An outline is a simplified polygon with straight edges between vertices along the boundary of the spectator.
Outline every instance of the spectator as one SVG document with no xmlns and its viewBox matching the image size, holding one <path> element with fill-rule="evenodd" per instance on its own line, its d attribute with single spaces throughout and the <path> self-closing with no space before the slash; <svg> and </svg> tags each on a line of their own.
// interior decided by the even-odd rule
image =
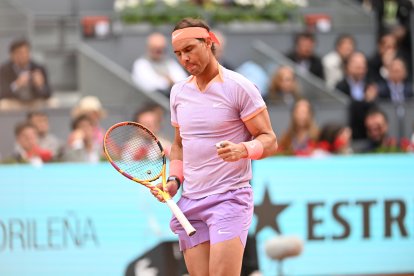
<svg viewBox="0 0 414 276">
<path fill-rule="evenodd" d="M 288 53 L 286 56 L 296 63 L 297 63 L 300 69 L 304 71 L 309 72 L 322 79 L 324 79 L 324 74 L 322 65 L 321 60 L 315 53 L 315 40 L 314 35 L 308 32 L 300 33 L 295 36 L 294 43 L 295 47 L 293 52 Z"/>
<path fill-rule="evenodd" d="M 413 7 L 413 0 L 371 0 L 373 8 L 376 14 L 378 30 L 378 37 L 385 33 L 390 32 L 396 37 L 399 57 L 407 61 L 409 75 L 411 78 L 412 70 L 411 66 L 412 64 L 412 39 L 410 34 L 412 30 L 411 15 Z"/>
<path fill-rule="evenodd" d="M 170 151 L 171 145 L 171 141 L 165 138 L 161 133 L 161 128 L 163 123 L 164 115 L 164 109 L 157 104 L 146 104 L 145 106 L 137 111 L 134 116 L 134 121 L 135 121 L 145 126 L 155 134 L 161 143 L 164 149 L 166 155 L 168 158 Z"/>
<path fill-rule="evenodd" d="M 385 33 L 387 34 L 382 34 L 379 38 L 377 45 L 377 50 L 375 54 L 370 58 L 368 64 L 370 69 L 368 70 L 370 78 L 376 82 L 380 82 L 386 78 L 388 74 L 387 67 L 392 60 L 398 55 L 397 48 L 397 41 L 394 35 L 390 33 Z"/>
<path fill-rule="evenodd" d="M 367 72 L 367 62 L 363 53 L 355 52 L 350 55 L 346 64 L 346 74 L 343 80 L 338 83 L 336 87 L 338 90 L 349 96 L 350 100 L 348 108 L 349 124 L 351 128 L 354 141 L 355 140 L 366 139 L 366 130 L 363 122 L 367 112 L 375 103 L 378 92 L 377 85 L 373 83 L 368 79 Z"/>
<path fill-rule="evenodd" d="M 317 141 L 316 146 L 312 154 L 313 157 L 319 157 L 333 155 L 340 155 L 349 154 L 353 153 L 351 142 L 352 130 L 348 127 L 341 124 L 335 123 L 327 123 L 321 128 L 319 136 Z"/>
<path fill-rule="evenodd" d="M 94 123 L 90 116 L 84 114 L 75 118 L 72 122 L 72 131 L 69 136 L 66 147 L 64 151 L 63 157 L 63 161 L 70 162 L 78 162 L 95 163 L 99 162 L 102 156 L 102 146 L 99 146 L 94 139 L 95 139 L 94 130 Z"/>
<path fill-rule="evenodd" d="M 106 110 L 102 106 L 101 102 L 97 97 L 93 96 L 86 96 L 81 99 L 78 103 L 72 110 L 72 118 L 75 119 L 83 115 L 87 115 L 92 123 L 93 129 L 93 141 L 97 146 L 102 148 L 105 131 L 101 126 L 101 121 L 107 114 Z"/>
<path fill-rule="evenodd" d="M 388 69 L 388 75 L 386 79 L 382 81 L 379 87 L 379 97 L 383 99 L 390 100 L 395 103 L 403 103 L 407 99 L 413 97 L 413 88 L 412 83 L 408 80 L 407 75 L 407 71 L 404 60 L 397 58 L 390 62 Z"/>
<path fill-rule="evenodd" d="M 295 76 L 295 72 L 291 67 L 287 66 L 280 66 L 276 71 L 271 78 L 269 92 L 266 98 L 269 103 L 283 103 L 289 105 L 287 106 L 292 106 L 294 102 L 300 99 L 301 95 L 298 82 Z"/>
<path fill-rule="evenodd" d="M 51 90 L 49 86 L 47 74 L 45 68 L 39 64 L 35 63 L 31 58 L 30 54 L 30 45 L 28 41 L 24 40 L 15 40 L 10 47 L 10 60 L 0 66 L 0 98 L 1 102 L 0 107 L 2 109 L 16 109 L 34 106 L 39 106 L 46 104 L 45 100 L 51 96 Z"/>
<path fill-rule="evenodd" d="M 287 130 L 282 136 L 281 141 L 279 144 L 279 153 L 291 155 L 310 155 L 313 149 L 313 145 L 316 140 L 318 136 L 318 128 L 314 120 L 314 116 L 312 107 L 309 101 L 305 99 L 299 99 L 294 105 L 292 109 L 291 115 L 291 119 L 290 124 Z"/>
<path fill-rule="evenodd" d="M 347 34 L 343 34 L 338 36 L 335 43 L 335 49 L 327 54 L 322 58 L 322 61 L 326 83 L 329 88 L 335 88 L 335 85 L 344 78 L 345 72 L 345 67 L 344 65 L 349 57 L 355 50 L 355 41 L 352 35 Z"/>
<path fill-rule="evenodd" d="M 368 111 L 367 115 L 364 122 L 366 126 L 368 139 L 365 142 L 359 151 L 367 153 L 372 152 L 386 153 L 401 152 L 406 152 L 414 150 L 414 143 L 411 143 L 409 139 L 405 137 L 398 139 L 389 135 L 389 124 L 387 116 L 385 112 L 378 107 L 374 107 Z"/>
<path fill-rule="evenodd" d="M 58 159 L 61 153 L 62 147 L 61 143 L 57 137 L 49 132 L 49 118 L 45 112 L 38 111 L 34 111 L 27 114 L 27 121 L 36 128 L 38 134 L 39 144 L 40 147 L 47 150 L 51 152 L 53 159 Z"/>
<path fill-rule="evenodd" d="M 48 162 L 52 160 L 52 153 L 48 150 L 41 148 L 39 144 L 38 134 L 36 128 L 28 122 L 23 122 L 16 125 L 15 130 L 15 136 L 16 140 L 13 156 L 5 161 L 8 163 L 28 163 L 37 166 L 41 166 L 44 162 Z"/>
<path fill-rule="evenodd" d="M 353 52 L 349 57 L 345 66 L 346 69 L 344 78 L 339 82 L 337 83 L 336 88 L 348 96 L 353 100 L 358 101 L 363 101 L 365 98 L 365 94 L 364 92 L 366 87 L 370 81 L 367 74 L 367 62 L 366 58 L 364 54 L 360 52 Z"/>
<path fill-rule="evenodd" d="M 389 147 L 396 146 L 396 141 L 390 138 L 388 134 L 388 120 L 387 116 L 385 112 L 378 108 L 372 108 L 367 114 L 364 122 L 366 126 L 367 134 L 367 141 L 365 147 L 363 147 L 362 152 L 374 152 L 379 150 L 383 147 Z"/>
<path fill-rule="evenodd" d="M 134 62 L 132 70 L 132 79 L 139 88 L 146 92 L 152 92 L 157 91 L 169 97 L 170 90 L 173 84 L 178 81 L 185 79 L 188 75 L 181 66 L 173 59 L 166 56 L 166 52 L 167 46 L 166 39 L 163 34 L 157 33 L 153 33 L 147 37 L 147 54 L 139 58 Z"/>
</svg>

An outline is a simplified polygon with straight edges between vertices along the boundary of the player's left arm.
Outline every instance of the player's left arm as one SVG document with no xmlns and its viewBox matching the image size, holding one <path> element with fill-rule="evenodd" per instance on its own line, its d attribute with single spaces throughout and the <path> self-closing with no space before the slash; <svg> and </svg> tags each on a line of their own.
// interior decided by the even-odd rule
<svg viewBox="0 0 414 276">
<path fill-rule="evenodd" d="M 263 147 L 263 154 L 257 159 L 262 159 L 269 156 L 275 155 L 277 152 L 278 146 L 276 134 L 273 130 L 270 119 L 267 109 L 265 109 L 252 118 L 244 122 L 246 127 L 255 140 L 259 141 Z M 246 150 L 246 148 L 243 144 L 244 150 Z"/>
<path fill-rule="evenodd" d="M 278 147 L 276 135 L 272 128 L 270 118 L 267 109 L 265 109 L 248 120 L 244 121 L 244 123 L 249 132 L 254 138 L 253 140 L 246 143 L 240 143 L 236 144 L 229 141 L 222 141 L 217 151 L 220 157 L 225 161 L 232 162 L 237 161 L 243 158 L 250 158 L 253 152 L 249 152 L 248 147 L 259 153 L 253 159 L 262 159 L 269 156 L 275 155 Z"/>
</svg>

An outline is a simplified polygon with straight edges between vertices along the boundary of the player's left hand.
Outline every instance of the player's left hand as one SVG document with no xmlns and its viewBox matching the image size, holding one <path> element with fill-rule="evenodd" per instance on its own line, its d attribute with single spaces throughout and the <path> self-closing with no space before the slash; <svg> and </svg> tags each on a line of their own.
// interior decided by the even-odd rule
<svg viewBox="0 0 414 276">
<path fill-rule="evenodd" d="M 244 145 L 240 143 L 238 144 L 225 140 L 227 141 L 222 141 L 216 144 L 217 152 L 220 158 L 227 162 L 234 162 L 239 160 L 243 158 L 247 158 L 248 154 L 248 153 Z"/>
</svg>

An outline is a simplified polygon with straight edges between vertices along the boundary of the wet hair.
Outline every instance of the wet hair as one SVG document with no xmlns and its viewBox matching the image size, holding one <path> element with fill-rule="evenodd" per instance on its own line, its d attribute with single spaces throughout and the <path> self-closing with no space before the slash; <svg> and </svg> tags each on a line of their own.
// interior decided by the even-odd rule
<svg viewBox="0 0 414 276">
<path fill-rule="evenodd" d="M 175 26 L 173 30 L 174 31 L 181 29 L 192 27 L 199 27 L 204 28 L 209 32 L 210 32 L 210 28 L 208 24 L 203 20 L 198 18 L 192 18 L 188 17 L 179 21 Z M 213 42 L 211 49 L 214 55 L 216 51 L 215 44 L 214 42 Z M 205 42 L 205 39 L 201 38 L 196 38 L 199 40 Z"/>
<path fill-rule="evenodd" d="M 25 46 L 30 48 L 30 44 L 27 39 L 21 38 L 23 39 L 19 39 L 12 42 L 9 49 L 9 52 L 12 53 L 19 48 Z"/>
</svg>

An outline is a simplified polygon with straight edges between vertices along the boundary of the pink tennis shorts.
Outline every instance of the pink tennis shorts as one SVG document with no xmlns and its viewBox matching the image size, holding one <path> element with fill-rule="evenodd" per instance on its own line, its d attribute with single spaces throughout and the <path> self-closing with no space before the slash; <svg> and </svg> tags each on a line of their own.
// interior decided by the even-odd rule
<svg viewBox="0 0 414 276">
<path fill-rule="evenodd" d="M 213 244 L 239 237 L 245 247 L 246 241 L 253 214 L 253 192 L 251 187 L 245 187 L 236 190 L 232 190 L 221 194 L 217 194 L 198 199 L 190 199 L 183 196 L 177 203 L 190 222 L 197 231 L 193 236 L 189 237 L 181 225 L 175 217 L 172 218 L 170 224 L 171 230 L 178 235 L 180 247 L 181 251 L 191 248 L 199 244 L 209 241 Z"/>
</svg>

